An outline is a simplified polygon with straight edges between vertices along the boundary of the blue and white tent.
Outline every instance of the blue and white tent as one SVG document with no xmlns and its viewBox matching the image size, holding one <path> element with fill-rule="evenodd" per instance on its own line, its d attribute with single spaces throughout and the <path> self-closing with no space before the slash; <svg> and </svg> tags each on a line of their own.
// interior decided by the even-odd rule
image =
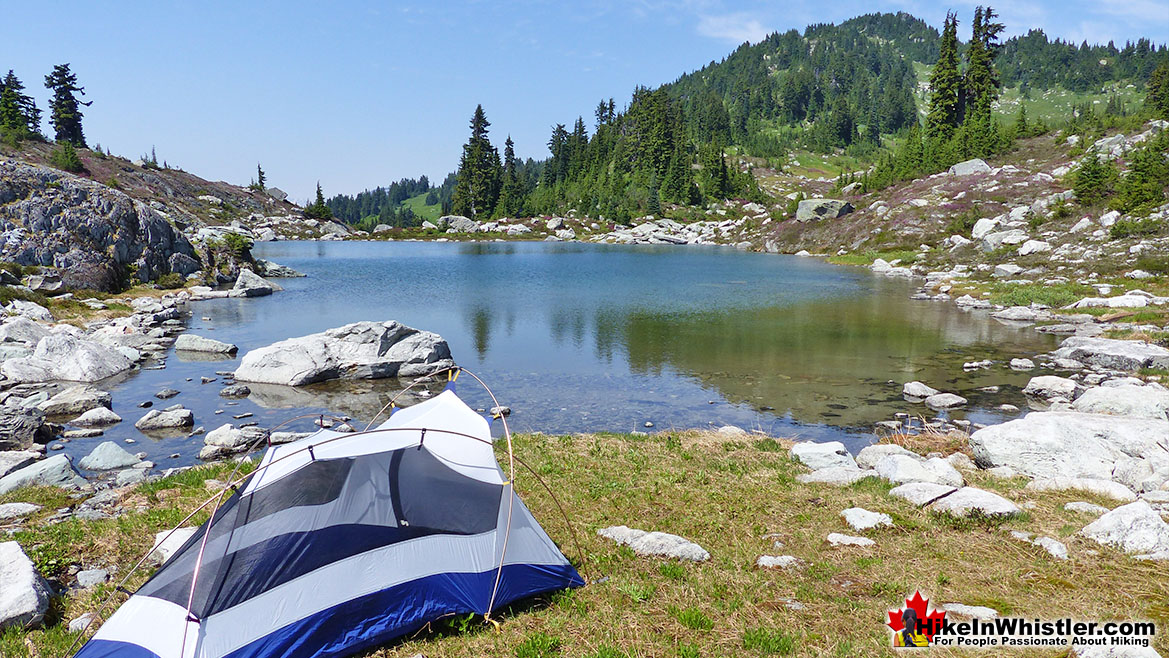
<svg viewBox="0 0 1169 658">
<path fill-rule="evenodd" d="M 294 443 L 269 448 L 257 469 L 218 510 L 99 630 L 76 656 L 80 658 L 295 658 L 348 656 L 412 632 L 445 615 L 475 613 L 484 615 L 520 599 L 585 583 L 526 508 L 494 459 L 488 421 L 465 405 L 450 388 L 431 400 L 398 411 L 377 429 L 352 435 L 323 430 Z"/>
</svg>

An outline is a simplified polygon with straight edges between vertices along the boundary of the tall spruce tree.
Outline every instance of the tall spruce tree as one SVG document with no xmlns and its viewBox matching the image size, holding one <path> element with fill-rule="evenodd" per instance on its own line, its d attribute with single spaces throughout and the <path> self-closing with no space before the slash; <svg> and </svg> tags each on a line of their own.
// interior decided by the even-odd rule
<svg viewBox="0 0 1169 658">
<path fill-rule="evenodd" d="M 13 71 L 9 70 L 6 76 L 0 82 L 0 132 L 7 138 L 14 141 L 40 136 L 39 129 L 41 113 L 32 97 L 22 93 L 24 89 L 23 83 L 16 77 Z"/>
<path fill-rule="evenodd" d="M 970 156 L 990 154 L 998 148 L 997 128 L 992 117 L 992 108 L 999 95 L 1000 82 L 994 66 L 994 61 L 999 51 L 998 36 L 1004 29 L 1003 24 L 994 22 L 996 15 L 993 8 L 978 6 L 975 11 L 971 39 L 967 52 L 967 62 L 963 98 L 965 133 L 965 155 Z"/>
<path fill-rule="evenodd" d="M 487 136 L 489 124 L 481 105 L 477 105 L 470 123 L 471 137 L 464 147 L 458 170 L 458 179 L 452 200 L 453 212 L 473 218 L 490 216 L 496 205 L 500 191 L 501 166 L 498 152 L 491 144 Z"/>
<path fill-rule="evenodd" d="M 1145 103 L 1147 108 L 1158 118 L 1169 120 L 1169 61 L 1157 67 L 1150 76 L 1148 83 L 1148 92 Z"/>
<path fill-rule="evenodd" d="M 523 197 L 524 191 L 522 182 L 519 178 L 518 164 L 514 152 L 514 144 L 509 134 L 505 142 L 503 169 L 499 200 L 496 209 L 496 214 L 501 217 L 515 217 L 521 215 L 523 211 Z"/>
<path fill-rule="evenodd" d="M 957 16 L 951 12 L 946 17 L 940 43 L 939 55 L 930 79 L 930 92 L 929 105 L 926 121 L 926 138 L 932 141 L 944 142 L 950 139 L 959 123 L 961 94 L 961 76 L 959 68 L 957 29 Z"/>
<path fill-rule="evenodd" d="M 77 77 L 70 69 L 70 64 L 55 65 L 52 73 L 45 77 L 45 86 L 53 92 L 53 98 L 50 103 L 50 121 L 55 130 L 55 140 L 66 141 L 81 148 L 86 146 L 82 125 L 83 114 L 80 106 L 90 106 L 92 101 L 87 102 L 78 100 L 78 95 L 85 95 L 84 88 L 77 86 Z"/>
</svg>

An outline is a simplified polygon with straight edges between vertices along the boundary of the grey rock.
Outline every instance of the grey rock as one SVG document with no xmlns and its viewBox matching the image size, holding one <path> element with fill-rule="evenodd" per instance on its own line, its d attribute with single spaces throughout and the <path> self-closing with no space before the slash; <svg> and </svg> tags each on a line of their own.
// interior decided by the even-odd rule
<svg viewBox="0 0 1169 658">
<path fill-rule="evenodd" d="M 990 517 L 1001 516 L 1011 516 L 1019 514 L 1023 511 L 1012 502 L 997 494 L 972 487 L 963 487 L 957 491 L 942 498 L 929 505 L 932 511 L 943 513 L 958 517 L 965 517 L 977 512 L 982 515 Z"/>
<path fill-rule="evenodd" d="M 54 318 L 49 310 L 42 306 L 34 302 L 16 299 L 3 308 L 6 313 L 42 322 L 53 322 Z"/>
<path fill-rule="evenodd" d="M 161 400 L 166 400 L 174 397 L 180 394 L 180 391 L 170 388 L 164 388 L 156 393 L 155 397 Z"/>
<path fill-rule="evenodd" d="M 140 460 L 112 441 L 106 441 L 101 444 L 79 462 L 79 466 L 83 469 L 97 471 L 113 470 L 130 466 L 137 464 Z"/>
<path fill-rule="evenodd" d="M 911 381 L 903 385 L 902 395 L 909 398 L 917 398 L 924 399 L 941 392 L 919 381 Z"/>
<path fill-rule="evenodd" d="M 1116 547 L 1128 553 L 1141 553 L 1148 554 L 1169 551 L 1169 526 L 1161 517 L 1146 501 L 1138 500 L 1110 511 L 1100 517 L 1081 530 L 1080 534 L 1101 544 Z"/>
<path fill-rule="evenodd" d="M 191 334 L 182 334 L 177 337 L 174 346 L 175 349 L 181 351 L 202 352 L 224 354 L 234 354 L 238 349 L 236 345 L 219 341 L 212 339 Z"/>
<path fill-rule="evenodd" d="M 940 410 L 956 408 L 967 404 L 967 399 L 958 395 L 950 393 L 940 393 L 924 399 L 924 404 L 931 409 Z"/>
<path fill-rule="evenodd" d="M 964 161 L 951 166 L 948 173 L 955 176 L 964 176 L 990 172 L 991 168 L 986 162 L 981 159 L 976 158 L 970 160 Z"/>
<path fill-rule="evenodd" d="M 1116 370 L 1135 371 L 1145 367 L 1169 367 L 1169 349 L 1144 342 L 1091 337 L 1071 336 L 1063 341 L 1060 347 L 1052 354 L 1056 358 L 1072 359 L 1086 364 Z"/>
<path fill-rule="evenodd" d="M 301 278 L 307 275 L 291 268 L 269 260 L 261 259 L 256 259 L 255 262 L 259 271 L 264 277 L 275 278 Z M 374 233 L 379 232 L 378 227 L 375 227 Z M 390 230 L 389 226 L 382 230 Z"/>
<path fill-rule="evenodd" d="M 1062 398 L 1069 401 L 1075 399 L 1082 389 L 1081 385 L 1075 380 L 1051 375 L 1044 375 L 1031 378 L 1023 390 L 1025 395 L 1047 400 L 1055 398 Z"/>
<path fill-rule="evenodd" d="M 646 556 L 676 558 L 682 560 L 700 562 L 710 560 L 710 554 L 699 545 L 676 535 L 660 532 L 647 532 L 622 525 L 604 528 L 597 531 L 599 535 L 631 548 L 637 554 Z"/>
<path fill-rule="evenodd" d="M 109 572 L 104 569 L 93 569 L 77 572 L 77 585 L 82 588 L 91 588 L 109 581 Z"/>
<path fill-rule="evenodd" d="M 842 511 L 839 515 L 855 530 L 862 531 L 880 527 L 893 527 L 892 519 L 888 514 L 872 512 L 861 508 L 849 508 Z"/>
<path fill-rule="evenodd" d="M 65 287 L 115 291 L 123 281 L 126 269 L 132 266 L 137 281 L 147 282 L 171 271 L 171 257 L 177 253 L 194 258 L 196 252 L 186 238 L 157 211 L 119 191 L 94 181 L 57 170 L 8 159 L 0 162 L 0 221 L 5 226 L 4 239 L 0 245 L 0 259 L 25 265 L 52 266 L 59 272 Z"/>
<path fill-rule="evenodd" d="M 82 427 L 103 427 L 121 422 L 122 418 L 116 413 L 105 407 L 95 407 L 71 421 L 72 424 Z"/>
<path fill-rule="evenodd" d="M 902 455 L 918 461 L 923 461 L 926 459 L 901 446 L 894 444 L 874 444 L 864 447 L 856 456 L 856 463 L 860 468 L 867 469 L 875 468 L 878 461 L 887 456 L 894 455 Z"/>
<path fill-rule="evenodd" d="M 923 507 L 957 491 L 956 487 L 929 482 L 914 482 L 901 485 L 890 490 L 889 494 L 894 497 L 904 499 L 919 507 Z"/>
<path fill-rule="evenodd" d="M 457 232 L 464 233 L 476 232 L 479 227 L 479 223 L 464 216 L 456 215 L 447 215 L 439 218 L 436 222 L 437 228 L 444 230 L 449 228 Z"/>
<path fill-rule="evenodd" d="M 14 471 L 18 470 L 35 462 L 41 458 L 41 453 L 34 451 L 6 450 L 0 450 L 0 478 L 1 478 Z"/>
<path fill-rule="evenodd" d="M 252 392 L 248 386 L 241 384 L 235 384 L 233 385 L 226 386 L 219 391 L 219 396 L 229 398 L 241 398 L 246 397 Z"/>
<path fill-rule="evenodd" d="M 976 463 L 983 468 L 1006 466 L 1024 475 L 1035 478 L 1092 478 L 1117 481 L 1134 490 L 1157 488 L 1158 482 L 1144 482 L 1158 473 L 1169 473 L 1169 421 L 1069 412 L 1033 412 L 1022 418 L 978 430 L 969 437 L 969 444 Z"/>
<path fill-rule="evenodd" d="M 873 546 L 877 543 L 869 538 L 850 536 L 839 533 L 830 533 L 826 538 L 827 542 L 833 546 L 845 546 L 868 547 Z"/>
<path fill-rule="evenodd" d="M 279 384 L 297 386 L 333 379 L 371 379 L 398 376 L 419 376 L 453 367 L 447 342 L 435 333 L 419 331 L 393 321 L 383 323 L 373 322 L 359 322 L 303 337 L 290 339 L 250 351 L 245 355 L 235 373 L 238 381 Z"/>
<path fill-rule="evenodd" d="M 0 631 L 10 628 L 34 628 L 40 625 L 48 608 L 51 591 L 32 562 L 15 541 L 0 542 L 0 583 L 4 583 L 0 590 Z"/>
<path fill-rule="evenodd" d="M 111 404 L 112 398 L 110 393 L 87 386 L 70 386 L 37 406 L 48 416 L 78 415 L 98 407 L 108 408 Z"/>
<path fill-rule="evenodd" d="M 815 470 L 832 467 L 856 468 L 857 464 L 842 443 L 834 441 L 822 443 L 808 442 L 801 442 L 794 445 L 791 450 L 791 454 L 802 463 Z"/>
<path fill-rule="evenodd" d="M 40 340 L 31 356 L 7 360 L 0 367 L 0 372 L 11 381 L 19 383 L 40 382 L 58 380 L 86 382 L 94 382 L 128 370 L 133 366 L 133 362 L 119 351 L 98 342 L 78 337 L 68 330 L 56 330 Z"/>
<path fill-rule="evenodd" d="M 848 201 L 827 199 L 809 199 L 798 202 L 795 221 L 804 222 L 817 220 L 838 218 L 853 212 L 853 207 Z"/>
<path fill-rule="evenodd" d="M 1024 488 L 1029 491 L 1065 491 L 1072 490 L 1089 492 L 1126 502 L 1136 501 L 1137 496 L 1131 489 L 1121 483 L 1099 478 L 1081 477 L 1042 477 L 1034 479 Z"/>
<path fill-rule="evenodd" d="M 41 505 L 23 502 L 8 503 L 0 504 L 0 522 L 6 522 L 26 516 L 36 512 L 42 509 Z"/>
<path fill-rule="evenodd" d="M 958 487 L 963 483 L 962 475 L 945 460 L 940 458 L 932 458 L 924 461 L 903 455 L 893 454 L 884 457 L 877 461 L 874 468 L 879 476 L 891 482 L 902 484 L 914 482 L 928 482 Z"/>
<path fill-rule="evenodd" d="M 51 333 L 50 329 L 43 325 L 26 317 L 18 316 L 6 320 L 0 327 L 0 343 L 18 343 L 33 347 L 43 338 Z"/>
<path fill-rule="evenodd" d="M 247 297 L 255 297 L 264 296 L 272 294 L 275 288 L 272 284 L 248 269 L 241 269 L 232 290 L 232 296 Z"/>
<path fill-rule="evenodd" d="M 869 469 L 861 469 L 854 467 L 834 466 L 819 469 L 810 473 L 802 474 L 796 476 L 797 481 L 803 483 L 817 483 L 841 486 L 847 486 L 867 477 L 877 477 L 876 471 Z"/>
<path fill-rule="evenodd" d="M 175 410 L 152 410 L 135 423 L 135 427 L 142 431 L 153 431 L 173 429 L 193 426 L 194 422 L 193 412 L 186 409 L 177 409 Z"/>
<path fill-rule="evenodd" d="M 1160 386 L 1152 385 L 1147 386 L 1128 384 L 1114 387 L 1104 386 L 1089 389 L 1073 402 L 1071 409 L 1082 412 L 1164 420 L 1169 419 L 1169 391 Z"/>
<path fill-rule="evenodd" d="M 87 612 L 70 621 L 68 625 L 68 629 L 70 633 L 80 633 L 88 629 L 93 620 L 97 617 L 96 613 L 91 612 Z"/>
<path fill-rule="evenodd" d="M 0 451 L 23 451 L 29 449 L 35 444 L 46 444 L 53 438 L 53 431 L 45 421 L 45 414 L 38 409 L 26 407 L 22 408 L 5 405 L 0 407 Z"/>
<path fill-rule="evenodd" d="M 1075 501 L 1064 504 L 1064 509 L 1068 511 L 1093 515 L 1094 516 L 1099 516 L 1109 512 L 1108 508 L 1100 505 L 1083 501 Z"/>
<path fill-rule="evenodd" d="M 763 555 L 758 558 L 756 562 L 756 567 L 761 568 L 779 568 L 786 569 L 800 566 L 803 564 L 802 560 L 793 556 L 787 555 L 774 556 L 770 555 Z"/>
<path fill-rule="evenodd" d="M 66 455 L 58 454 L 20 469 L 11 472 L 0 479 L 0 495 L 24 486 L 55 486 L 68 489 L 76 489 L 85 485 L 86 481 L 79 475 Z"/>
<path fill-rule="evenodd" d="M 955 603 L 946 603 L 942 606 L 948 615 L 956 615 L 964 618 L 986 620 L 997 618 L 999 615 L 998 611 L 985 606 L 977 606 Z"/>
<path fill-rule="evenodd" d="M 120 487 L 125 487 L 143 482 L 146 478 L 146 470 L 140 467 L 150 465 L 150 462 L 141 462 L 131 468 L 119 471 L 115 477 L 115 486 Z"/>
</svg>

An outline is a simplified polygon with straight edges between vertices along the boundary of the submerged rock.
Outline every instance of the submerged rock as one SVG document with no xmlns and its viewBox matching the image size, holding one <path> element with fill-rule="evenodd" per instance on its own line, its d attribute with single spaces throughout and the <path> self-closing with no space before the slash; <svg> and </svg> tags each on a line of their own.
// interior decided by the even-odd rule
<svg viewBox="0 0 1169 658">
<path fill-rule="evenodd" d="M 420 376 L 454 367 L 446 341 L 436 334 L 411 328 L 394 321 L 382 322 L 358 322 L 316 334 L 286 340 L 250 351 L 245 355 L 235 373 L 238 381 L 279 384 L 297 386 L 333 379 L 372 379 L 399 376 Z"/>
</svg>

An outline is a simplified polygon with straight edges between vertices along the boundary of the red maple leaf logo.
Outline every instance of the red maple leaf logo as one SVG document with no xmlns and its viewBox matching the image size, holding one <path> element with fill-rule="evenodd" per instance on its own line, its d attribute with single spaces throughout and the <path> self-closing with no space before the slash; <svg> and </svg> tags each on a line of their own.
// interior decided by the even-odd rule
<svg viewBox="0 0 1169 658">
<path fill-rule="evenodd" d="M 912 609 L 916 614 L 919 624 L 920 633 L 924 635 L 931 643 L 937 631 L 941 629 L 945 616 L 945 611 L 931 610 L 928 599 L 923 598 L 918 590 L 913 597 L 905 600 L 906 607 L 888 611 L 889 620 L 886 625 L 895 632 L 901 632 L 904 628 L 902 616 L 905 609 Z"/>
</svg>

